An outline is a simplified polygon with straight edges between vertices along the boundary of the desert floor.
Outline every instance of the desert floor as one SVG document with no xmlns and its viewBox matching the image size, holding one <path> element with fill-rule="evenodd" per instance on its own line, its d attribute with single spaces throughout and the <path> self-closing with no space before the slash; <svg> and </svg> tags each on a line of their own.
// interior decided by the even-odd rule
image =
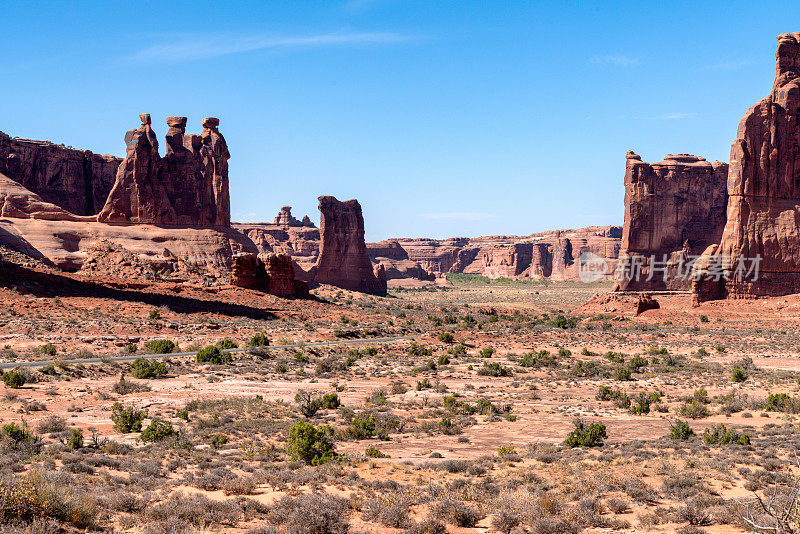
<svg viewBox="0 0 800 534">
<path fill-rule="evenodd" d="M 772 506 L 786 508 L 797 465 L 800 358 L 800 297 L 707 303 L 692 309 L 687 295 L 655 295 L 661 307 L 634 317 L 635 297 L 609 297 L 610 283 L 487 283 L 479 278 L 450 286 L 391 290 L 389 297 L 374 297 L 321 286 L 310 300 L 287 300 L 236 288 L 160 279 L 146 281 L 55 272 L 37 265 L 19 266 L 7 257 L 0 279 L 2 363 L 52 362 L 5 371 L 1 413 L 0 501 L 6 533 L 99 530 L 142 532 L 536 532 L 745 532 L 747 518 L 764 524 L 769 518 L 754 506 L 753 496 L 779 492 Z M 564 444 L 578 420 L 585 426 L 583 447 Z M 219 363 L 197 363 L 196 351 L 215 344 L 223 350 L 207 350 Z M 593 423 L 604 425 L 606 437 L 592 441 L 588 430 Z M 114 359 L 141 355 L 152 359 L 135 363 Z M 70 363 L 66 360 L 95 357 L 99 363 Z M 316 341 L 337 341 L 337 345 L 313 346 Z"/>
</svg>

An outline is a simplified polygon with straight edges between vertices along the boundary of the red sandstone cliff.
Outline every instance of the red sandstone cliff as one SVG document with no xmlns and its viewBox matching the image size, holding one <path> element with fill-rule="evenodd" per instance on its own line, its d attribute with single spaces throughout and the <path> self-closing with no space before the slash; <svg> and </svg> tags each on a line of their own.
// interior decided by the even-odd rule
<svg viewBox="0 0 800 534">
<path fill-rule="evenodd" d="M 692 258 L 702 253 L 708 245 L 718 241 L 725 225 L 728 195 L 725 186 L 729 165 L 717 161 L 710 163 L 703 158 L 687 154 L 667 155 L 662 162 L 650 164 L 644 162 L 630 150 L 626 157 L 625 190 L 625 214 L 622 237 L 621 257 L 627 257 L 628 268 L 619 281 L 619 290 L 689 290 L 692 280 L 684 275 L 682 265 L 688 265 Z M 650 265 L 653 257 L 658 264 Z"/>
<path fill-rule="evenodd" d="M 727 221 L 718 245 L 708 246 L 699 270 L 701 280 L 695 283 L 693 289 L 696 301 L 727 296 L 764 295 L 780 295 L 798 292 L 800 286 L 800 129 L 800 33 L 779 34 L 776 56 L 776 73 L 771 93 L 748 110 L 738 125 L 737 136 L 732 145 L 727 187 L 728 196 Z M 752 258 L 761 257 L 757 278 L 738 270 L 742 261 L 748 271 L 752 265 Z M 725 275 L 716 282 L 706 268 L 718 263 Z"/>
<path fill-rule="evenodd" d="M 0 132 L 0 172 L 42 199 L 76 215 L 95 215 L 103 205 L 113 185 L 121 159 L 113 156 L 94 154 L 90 151 L 69 148 L 48 142 L 14 138 Z"/>
</svg>

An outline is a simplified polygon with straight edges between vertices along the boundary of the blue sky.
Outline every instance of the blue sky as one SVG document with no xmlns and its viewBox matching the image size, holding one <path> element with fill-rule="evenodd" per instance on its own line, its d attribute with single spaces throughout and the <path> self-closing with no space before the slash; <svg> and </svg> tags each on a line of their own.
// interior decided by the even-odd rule
<svg viewBox="0 0 800 534">
<path fill-rule="evenodd" d="M 281 205 L 293 205 L 295 215 L 319 219 L 316 196 L 329 193 L 341 199 L 358 198 L 364 209 L 368 241 L 400 236 L 433 237 L 527 234 L 541 230 L 622 223 L 625 151 L 632 148 L 647 161 L 660 161 L 666 153 L 687 152 L 726 162 L 738 121 L 749 107 L 769 92 L 774 72 L 775 35 L 800 29 L 800 3 L 725 1 L 652 3 L 389 0 L 196 2 L 6 2 L 3 6 L 0 130 L 14 136 L 49 140 L 101 153 L 124 154 L 123 132 L 138 126 L 138 113 L 149 112 L 163 145 L 166 115 L 188 115 L 190 131 L 200 132 L 202 117 L 217 116 L 229 145 L 233 219 L 271 221 Z"/>
</svg>

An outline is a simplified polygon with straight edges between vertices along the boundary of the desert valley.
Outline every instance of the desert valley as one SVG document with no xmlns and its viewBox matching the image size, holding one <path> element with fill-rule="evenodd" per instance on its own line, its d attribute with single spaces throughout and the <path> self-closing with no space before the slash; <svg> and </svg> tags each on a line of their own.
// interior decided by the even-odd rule
<svg viewBox="0 0 800 534">
<path fill-rule="evenodd" d="M 0 533 L 123 532 L 150 534 L 212 532 L 312 534 L 373 532 L 414 534 L 663 532 L 695 533 L 800 532 L 800 83 L 800 32 L 777 37 L 775 78 L 768 95 L 743 113 L 727 163 L 681 152 L 649 164 L 633 151 L 619 153 L 623 224 L 479 237 L 365 239 L 369 225 L 359 202 L 308 190 L 318 201 L 319 215 L 282 207 L 272 222 L 232 221 L 229 161 L 239 154 L 224 138 L 225 118 L 170 116 L 160 125 L 144 112 L 124 136 L 124 158 L 0 133 L 0 449 Z"/>
</svg>

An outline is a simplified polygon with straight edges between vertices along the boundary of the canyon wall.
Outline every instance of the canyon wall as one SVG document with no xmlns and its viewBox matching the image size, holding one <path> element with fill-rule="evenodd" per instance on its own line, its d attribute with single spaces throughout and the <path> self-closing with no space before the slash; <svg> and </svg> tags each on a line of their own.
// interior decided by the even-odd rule
<svg viewBox="0 0 800 534">
<path fill-rule="evenodd" d="M 14 138 L 0 132 L 0 173 L 37 195 L 41 200 L 55 205 L 75 215 L 95 215 L 104 204 L 115 181 L 117 170 L 122 160 L 112 156 L 95 154 L 87 150 L 77 150 L 48 142 Z"/>
<path fill-rule="evenodd" d="M 728 197 L 725 184 L 727 179 L 728 165 L 717 161 L 711 163 L 700 157 L 687 154 L 667 155 L 663 161 L 651 164 L 642 161 L 638 155 L 630 151 L 626 155 L 625 192 L 625 213 L 622 235 L 621 268 L 617 275 L 618 289 L 623 291 L 662 290 L 689 290 L 691 285 L 691 262 L 711 244 L 719 240 L 725 225 Z"/>
</svg>

